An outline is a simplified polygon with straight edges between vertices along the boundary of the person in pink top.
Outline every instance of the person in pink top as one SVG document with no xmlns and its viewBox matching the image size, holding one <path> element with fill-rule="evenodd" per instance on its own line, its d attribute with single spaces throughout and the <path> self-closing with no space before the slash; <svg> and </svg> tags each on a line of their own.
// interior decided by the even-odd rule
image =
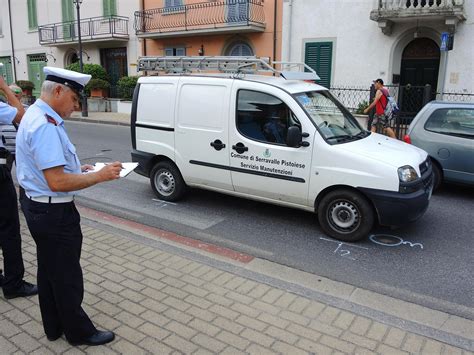
<svg viewBox="0 0 474 355">
<path fill-rule="evenodd" d="M 371 132 L 376 132 L 377 125 L 381 125 L 383 129 L 383 133 L 387 135 L 392 138 L 396 138 L 395 134 L 389 126 L 389 121 L 386 117 L 384 113 L 387 103 L 389 94 L 388 89 L 384 87 L 384 82 L 380 78 L 373 81 L 376 92 L 375 97 L 373 101 L 364 111 L 364 113 L 368 113 L 375 106 L 376 111 L 371 127 Z"/>
</svg>

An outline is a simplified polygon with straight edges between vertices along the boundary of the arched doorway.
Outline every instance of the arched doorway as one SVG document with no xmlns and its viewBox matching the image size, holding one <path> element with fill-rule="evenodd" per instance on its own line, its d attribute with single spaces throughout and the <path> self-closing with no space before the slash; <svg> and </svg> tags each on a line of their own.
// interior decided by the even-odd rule
<svg viewBox="0 0 474 355">
<path fill-rule="evenodd" d="M 428 99 L 435 99 L 436 95 L 437 86 L 440 62 L 440 49 L 437 43 L 431 39 L 425 37 L 414 39 L 407 44 L 402 53 L 400 73 L 400 94 L 399 101 L 401 105 L 402 116 L 413 117 L 423 106 L 424 102 Z M 425 86 L 430 84 L 430 89 Z"/>
<path fill-rule="evenodd" d="M 424 86 L 428 84 L 432 86 L 432 91 L 436 92 L 440 60 L 440 48 L 434 41 L 428 38 L 417 38 L 410 42 L 405 48 L 402 55 L 400 76 L 400 84 L 405 85 L 409 84 L 412 86 Z"/>
</svg>

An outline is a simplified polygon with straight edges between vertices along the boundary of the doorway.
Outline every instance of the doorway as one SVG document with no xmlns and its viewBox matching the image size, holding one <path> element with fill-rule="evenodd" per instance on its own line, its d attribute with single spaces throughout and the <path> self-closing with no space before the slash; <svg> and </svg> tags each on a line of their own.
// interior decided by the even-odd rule
<svg viewBox="0 0 474 355">
<path fill-rule="evenodd" d="M 400 84 L 403 89 L 401 101 L 402 105 L 401 110 L 405 112 L 418 112 L 423 105 L 423 95 L 426 84 L 431 86 L 431 99 L 435 99 L 436 95 L 440 61 L 440 49 L 437 43 L 429 38 L 418 38 L 411 41 L 405 48 L 402 55 L 400 75 Z"/>
<path fill-rule="evenodd" d="M 127 63 L 127 50 L 125 46 L 120 48 L 109 48 L 100 50 L 101 64 L 107 72 L 109 76 L 110 82 L 110 97 L 114 98 L 118 97 L 118 92 L 117 83 L 119 79 L 125 76 L 128 76 Z"/>
</svg>

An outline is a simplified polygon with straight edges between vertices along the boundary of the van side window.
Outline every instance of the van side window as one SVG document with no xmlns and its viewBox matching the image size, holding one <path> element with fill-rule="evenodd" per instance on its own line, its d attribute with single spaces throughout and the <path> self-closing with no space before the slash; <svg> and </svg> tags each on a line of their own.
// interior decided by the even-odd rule
<svg viewBox="0 0 474 355">
<path fill-rule="evenodd" d="M 301 126 L 296 117 L 291 111 L 286 104 L 279 99 L 271 95 L 255 91 L 245 90 L 238 91 L 236 124 L 239 132 L 246 137 L 259 141 L 285 145 L 288 128 L 293 125 Z"/>
</svg>

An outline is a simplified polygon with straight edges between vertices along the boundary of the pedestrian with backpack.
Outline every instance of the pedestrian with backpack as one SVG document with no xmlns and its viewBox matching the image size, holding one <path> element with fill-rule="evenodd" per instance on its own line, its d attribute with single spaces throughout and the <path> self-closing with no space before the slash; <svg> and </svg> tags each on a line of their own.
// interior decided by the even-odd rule
<svg viewBox="0 0 474 355">
<path fill-rule="evenodd" d="M 384 87 L 384 83 L 382 79 L 379 78 L 373 81 L 376 92 L 375 97 L 373 101 L 364 111 L 364 113 L 368 113 L 375 106 L 376 111 L 372 123 L 371 128 L 371 132 L 376 132 L 378 125 L 382 127 L 383 133 L 387 135 L 392 138 L 396 138 L 394 131 L 389 127 L 389 122 L 391 117 L 388 117 L 386 110 L 389 103 L 389 93 L 388 89 Z"/>
</svg>

